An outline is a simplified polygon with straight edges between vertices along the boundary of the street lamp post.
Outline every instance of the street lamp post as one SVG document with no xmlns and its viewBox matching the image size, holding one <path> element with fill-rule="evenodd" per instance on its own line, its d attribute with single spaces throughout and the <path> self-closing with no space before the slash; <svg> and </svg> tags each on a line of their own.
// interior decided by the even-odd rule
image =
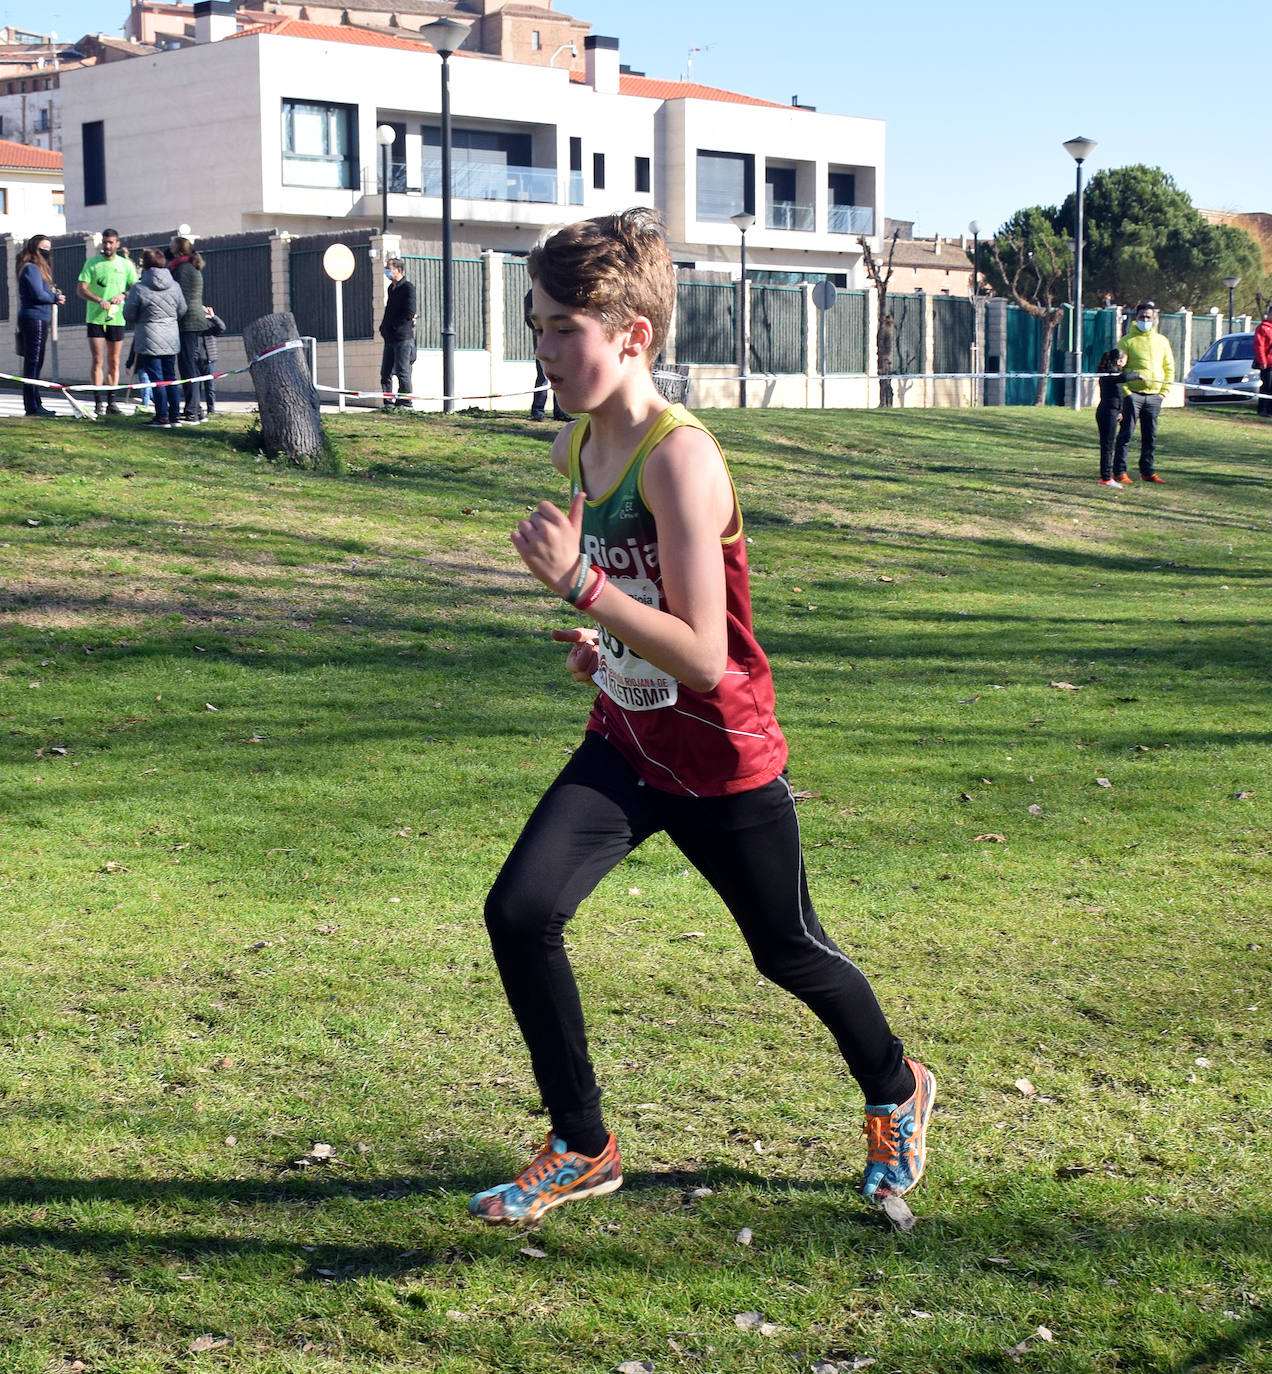
<svg viewBox="0 0 1272 1374">
<path fill-rule="evenodd" d="M 390 150 L 396 139 L 396 132 L 390 124 L 380 124 L 376 131 L 376 139 L 381 149 L 381 196 L 382 202 L 381 235 L 387 234 L 388 226 L 388 197 L 390 185 Z"/>
<path fill-rule="evenodd" d="M 442 190 L 442 297 L 443 411 L 450 414 L 455 408 L 454 383 L 455 334 L 453 312 L 453 240 L 451 166 L 452 139 L 449 78 L 449 58 L 460 47 L 470 31 L 471 24 L 443 17 L 423 27 L 421 33 L 437 52 L 441 61 L 441 168 Z"/>
<path fill-rule="evenodd" d="M 746 234 L 755 222 L 755 214 L 743 211 L 731 216 L 731 221 L 740 232 L 741 240 L 740 262 L 741 280 L 740 288 L 741 292 L 739 356 L 739 404 L 744 410 L 747 406 L 747 380 L 749 369 L 749 355 L 748 300 L 746 284 Z"/>
<path fill-rule="evenodd" d="M 1239 276 L 1230 275 L 1223 278 L 1223 283 L 1228 291 L 1228 333 L 1233 332 L 1234 324 L 1234 292 L 1241 279 Z"/>
<path fill-rule="evenodd" d="M 973 237 L 971 302 L 973 311 L 971 352 L 972 374 L 970 393 L 972 406 L 976 405 L 976 400 L 980 386 L 980 376 L 978 336 L 979 315 L 978 304 L 979 285 L 978 268 L 978 256 L 980 224 L 979 220 L 972 220 L 967 227 Z"/>
<path fill-rule="evenodd" d="M 1082 165 L 1097 145 L 1095 141 L 1086 138 L 1078 137 L 1067 141 L 1062 145 L 1076 162 L 1075 202 L 1075 256 L 1073 316 L 1075 340 L 1074 349 L 1075 355 L 1074 364 L 1069 370 L 1075 374 L 1073 378 L 1073 409 L 1079 409 L 1081 404 L 1080 378 L 1083 348 L 1082 286 L 1083 244 L 1083 196 Z"/>
</svg>

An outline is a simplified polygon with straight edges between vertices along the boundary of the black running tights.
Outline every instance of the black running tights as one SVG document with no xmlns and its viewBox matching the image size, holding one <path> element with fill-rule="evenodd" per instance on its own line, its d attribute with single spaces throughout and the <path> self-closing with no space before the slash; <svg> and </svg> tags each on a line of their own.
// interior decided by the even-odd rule
<svg viewBox="0 0 1272 1374">
<path fill-rule="evenodd" d="M 615 748 L 590 732 L 532 814 L 486 900 L 486 922 L 507 997 L 530 1052 L 535 1077 L 555 1132 L 577 1149 L 604 1139 L 599 1089 L 590 1063 L 581 1001 L 564 942 L 565 925 L 602 878 L 648 837 L 662 829 L 719 894 L 744 936 L 760 973 L 807 1004 L 828 1028 L 869 1104 L 902 1102 L 912 1094 L 912 1076 L 864 973 L 824 933 L 808 895 L 793 796 L 784 776 L 752 791 L 724 797 L 682 798 L 645 786 Z"/>
</svg>

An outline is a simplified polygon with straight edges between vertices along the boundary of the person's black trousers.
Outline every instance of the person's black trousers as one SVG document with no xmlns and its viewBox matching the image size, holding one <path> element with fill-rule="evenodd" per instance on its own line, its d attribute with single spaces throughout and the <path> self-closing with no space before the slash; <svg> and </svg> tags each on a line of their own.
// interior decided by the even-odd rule
<svg viewBox="0 0 1272 1374">
<path fill-rule="evenodd" d="M 1158 423 L 1163 397 L 1159 394 L 1145 394 L 1130 392 L 1122 400 L 1121 419 L 1117 437 L 1114 458 L 1115 474 L 1127 471 L 1126 454 L 1130 441 L 1138 424 L 1140 431 L 1140 448 L 1139 471 L 1142 478 L 1153 474 Z"/>
</svg>

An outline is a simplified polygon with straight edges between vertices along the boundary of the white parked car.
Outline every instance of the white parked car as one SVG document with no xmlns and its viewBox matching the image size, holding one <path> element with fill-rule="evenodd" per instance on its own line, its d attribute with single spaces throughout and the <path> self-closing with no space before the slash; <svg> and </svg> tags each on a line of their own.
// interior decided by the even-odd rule
<svg viewBox="0 0 1272 1374">
<path fill-rule="evenodd" d="M 1185 378 L 1185 402 L 1189 404 L 1241 400 L 1258 392 L 1260 377 L 1253 361 L 1253 332 L 1240 332 L 1221 336 L 1192 367 Z"/>
</svg>

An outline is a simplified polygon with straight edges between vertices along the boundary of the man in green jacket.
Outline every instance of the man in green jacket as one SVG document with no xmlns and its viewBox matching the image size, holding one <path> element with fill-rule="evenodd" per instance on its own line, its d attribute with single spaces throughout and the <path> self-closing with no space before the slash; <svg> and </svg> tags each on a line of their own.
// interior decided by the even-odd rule
<svg viewBox="0 0 1272 1374">
<path fill-rule="evenodd" d="M 1116 479 L 1126 484 L 1132 482 L 1127 472 L 1126 452 L 1138 423 L 1140 427 L 1140 477 L 1143 482 L 1160 484 L 1164 481 L 1154 470 L 1155 449 L 1160 408 L 1175 378 L 1175 364 L 1170 342 L 1156 330 L 1157 313 L 1154 301 L 1142 301 L 1137 305 L 1132 326 L 1115 347 L 1127 355 L 1125 369 L 1133 378 L 1124 383 L 1120 424 L 1115 446 L 1113 472 Z"/>
</svg>

